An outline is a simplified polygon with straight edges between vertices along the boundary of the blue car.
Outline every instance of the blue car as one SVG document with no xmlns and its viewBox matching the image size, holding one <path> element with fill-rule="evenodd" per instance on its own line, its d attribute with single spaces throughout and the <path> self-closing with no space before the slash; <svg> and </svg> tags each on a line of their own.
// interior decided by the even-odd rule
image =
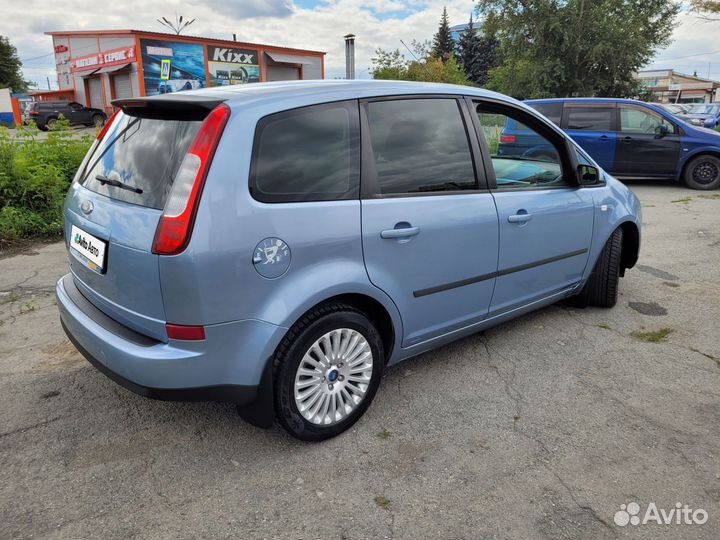
<svg viewBox="0 0 720 540">
<path fill-rule="evenodd" d="M 597 98 L 569 98 L 563 99 L 532 100 L 525 102 L 567 132 L 605 171 L 620 179 L 666 179 L 681 182 L 693 189 L 708 190 L 720 188 L 720 133 L 688 124 L 656 105 L 632 100 Z M 500 153 L 506 155 L 542 155 L 545 151 L 540 141 L 533 140 L 522 125 L 511 121 L 503 128 L 500 139 Z"/>
<path fill-rule="evenodd" d="M 699 126 L 711 129 L 713 129 L 720 126 L 720 103 L 714 103 L 712 104 L 690 104 L 687 113 L 677 115 L 684 121 L 694 126 Z"/>
<path fill-rule="evenodd" d="M 79 168 L 66 199 L 64 217 L 70 272 L 59 280 L 56 289 L 61 322 L 70 339 L 95 367 L 119 384 L 146 397 L 176 400 L 223 400 L 236 403 L 243 418 L 266 428 L 276 420 L 296 438 L 314 441 L 338 435 L 361 417 L 378 389 L 385 367 L 563 299 L 579 306 L 611 307 L 617 302 L 619 278 L 638 261 L 642 210 L 635 194 L 606 173 L 562 131 L 526 105 L 501 95 L 464 86 L 370 81 L 307 81 L 240 85 L 114 101 L 121 111 L 108 122 Z M 543 158 L 498 155 L 495 135 L 509 119 L 522 123 L 546 144 L 548 152 Z"/>
</svg>

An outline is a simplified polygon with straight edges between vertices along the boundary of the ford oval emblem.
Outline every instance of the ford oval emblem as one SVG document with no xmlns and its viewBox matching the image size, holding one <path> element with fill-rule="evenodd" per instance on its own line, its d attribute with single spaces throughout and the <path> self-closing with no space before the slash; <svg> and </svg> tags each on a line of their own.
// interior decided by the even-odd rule
<svg viewBox="0 0 720 540">
<path fill-rule="evenodd" d="M 94 207 L 93 203 L 89 200 L 86 200 L 81 203 L 80 208 L 83 213 L 87 215 L 89 214 L 93 211 Z"/>
</svg>

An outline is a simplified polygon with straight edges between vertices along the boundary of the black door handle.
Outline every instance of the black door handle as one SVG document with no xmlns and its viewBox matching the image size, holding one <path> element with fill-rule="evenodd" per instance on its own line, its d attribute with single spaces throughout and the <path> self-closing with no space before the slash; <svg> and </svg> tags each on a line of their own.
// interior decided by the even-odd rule
<svg viewBox="0 0 720 540">
<path fill-rule="evenodd" d="M 625 143 L 629 143 L 633 141 L 632 137 L 627 136 L 622 139 L 622 141 Z"/>
</svg>

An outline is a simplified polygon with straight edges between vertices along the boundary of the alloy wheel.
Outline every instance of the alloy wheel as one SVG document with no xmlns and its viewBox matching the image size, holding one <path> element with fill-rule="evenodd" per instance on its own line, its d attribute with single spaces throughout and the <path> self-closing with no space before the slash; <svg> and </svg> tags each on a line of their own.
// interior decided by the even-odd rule
<svg viewBox="0 0 720 540">
<path fill-rule="evenodd" d="M 347 328 L 331 330 L 315 341 L 306 352 L 298 367 L 294 383 L 294 399 L 299 412 L 310 423 L 322 426 L 330 426 L 347 418 L 365 398 L 372 376 L 374 358 L 368 341 L 360 332 Z"/>
</svg>

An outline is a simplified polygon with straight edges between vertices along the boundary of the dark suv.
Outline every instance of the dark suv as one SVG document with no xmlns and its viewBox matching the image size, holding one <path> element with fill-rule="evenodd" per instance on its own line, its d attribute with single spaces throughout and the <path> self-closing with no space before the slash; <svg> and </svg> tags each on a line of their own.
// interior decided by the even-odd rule
<svg viewBox="0 0 720 540">
<path fill-rule="evenodd" d="M 103 126 L 107 120 L 107 116 L 102 110 L 94 108 L 88 108 L 77 102 L 61 101 L 41 101 L 30 104 L 27 110 L 28 120 L 32 120 L 37 124 L 38 128 L 44 131 L 55 124 L 61 114 L 69 121 L 71 125 L 88 125 Z"/>
</svg>

